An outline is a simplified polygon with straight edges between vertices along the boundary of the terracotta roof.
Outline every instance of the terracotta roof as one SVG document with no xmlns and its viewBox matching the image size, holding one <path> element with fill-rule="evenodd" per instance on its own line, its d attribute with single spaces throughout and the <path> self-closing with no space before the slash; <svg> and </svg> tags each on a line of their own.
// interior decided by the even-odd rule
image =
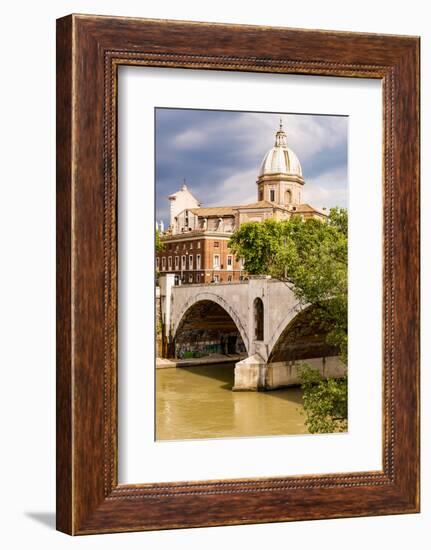
<svg viewBox="0 0 431 550">
<path fill-rule="evenodd" d="M 174 234 L 168 233 L 161 235 L 161 239 L 165 242 L 189 240 L 190 239 L 195 239 L 201 236 L 211 236 L 209 237 L 215 236 L 221 239 L 230 238 L 233 232 L 225 232 L 206 230 L 200 229 L 196 229 L 191 231 L 186 231 Z"/>
<path fill-rule="evenodd" d="M 230 206 L 221 206 L 217 207 L 194 208 L 189 210 L 194 214 L 200 217 L 221 216 L 232 216 L 235 214 L 234 210 L 238 207 Z"/>
<path fill-rule="evenodd" d="M 308 204 L 304 203 L 304 204 L 297 205 L 295 210 L 292 212 L 299 213 L 311 213 L 315 212 L 322 215 L 327 216 L 328 216 L 328 213 L 320 209 L 314 207 Z"/>
<path fill-rule="evenodd" d="M 249 209 L 270 208 L 275 208 L 283 210 L 289 210 L 283 206 L 271 202 L 266 200 L 262 200 L 255 203 L 248 204 L 244 205 L 241 205 L 235 208 L 237 209 L 241 208 L 242 209 Z"/>
<path fill-rule="evenodd" d="M 264 200 L 249 204 L 234 206 L 222 206 L 201 208 L 197 208 L 189 209 L 192 213 L 201 217 L 220 216 L 233 216 L 236 210 L 241 209 L 254 209 L 275 208 L 283 210 L 289 210 L 284 207 L 276 204 L 269 201 Z"/>
<path fill-rule="evenodd" d="M 305 203 L 296 206 L 295 210 L 271 202 L 266 200 L 262 200 L 255 203 L 235 206 L 221 206 L 201 208 L 194 208 L 189 210 L 200 217 L 208 217 L 215 216 L 213 217 L 233 216 L 235 215 L 235 211 L 241 209 L 262 209 L 273 208 L 294 213 L 317 213 L 321 215 L 328 216 L 328 213 L 322 210 Z"/>
</svg>

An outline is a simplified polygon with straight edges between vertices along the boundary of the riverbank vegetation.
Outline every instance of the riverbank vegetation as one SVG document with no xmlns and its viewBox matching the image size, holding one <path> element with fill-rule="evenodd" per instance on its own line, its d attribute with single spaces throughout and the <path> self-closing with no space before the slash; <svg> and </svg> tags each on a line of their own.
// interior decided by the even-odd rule
<svg viewBox="0 0 431 550">
<path fill-rule="evenodd" d="M 317 370 L 312 368 L 308 365 L 304 364 L 298 368 L 299 374 L 302 381 L 301 387 L 304 410 L 306 417 L 305 425 L 310 433 L 324 433 L 343 432 L 347 430 L 347 377 L 336 379 L 323 379 Z"/>
</svg>

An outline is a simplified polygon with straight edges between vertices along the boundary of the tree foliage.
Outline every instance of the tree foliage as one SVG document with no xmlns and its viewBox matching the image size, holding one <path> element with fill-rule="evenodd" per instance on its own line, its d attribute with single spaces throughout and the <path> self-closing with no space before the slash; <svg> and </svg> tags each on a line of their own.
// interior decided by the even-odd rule
<svg viewBox="0 0 431 550">
<path fill-rule="evenodd" d="M 317 320 L 326 328 L 328 343 L 339 347 L 342 360 L 347 363 L 347 264 L 348 260 L 347 243 L 347 234 L 348 218 L 346 209 L 332 208 L 327 223 L 314 219 L 303 220 L 297 216 L 284 221 L 269 219 L 262 222 L 251 222 L 243 224 L 235 233 L 230 240 L 229 246 L 238 258 L 243 258 L 245 270 L 252 275 L 267 274 L 289 283 L 300 302 L 305 305 L 313 305 Z"/>
<path fill-rule="evenodd" d="M 330 215 L 328 219 L 329 225 L 335 227 L 340 231 L 347 237 L 348 231 L 348 218 L 347 209 L 337 208 L 332 208 L 330 211 Z"/>
<path fill-rule="evenodd" d="M 156 253 L 160 252 L 164 250 L 164 244 L 161 239 L 160 234 L 158 230 L 156 230 L 155 235 L 155 251 Z"/>
<path fill-rule="evenodd" d="M 302 381 L 303 401 L 306 418 L 306 425 L 310 433 L 323 433 L 342 432 L 347 430 L 347 377 L 336 379 L 322 379 L 318 371 L 307 365 L 301 365 L 297 370 Z"/>
</svg>

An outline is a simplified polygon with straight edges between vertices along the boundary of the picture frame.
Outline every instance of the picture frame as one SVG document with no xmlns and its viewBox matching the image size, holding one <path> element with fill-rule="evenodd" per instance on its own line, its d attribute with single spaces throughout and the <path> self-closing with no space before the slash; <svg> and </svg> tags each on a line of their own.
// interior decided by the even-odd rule
<svg viewBox="0 0 431 550">
<path fill-rule="evenodd" d="M 68 15 L 57 21 L 57 529 L 71 535 L 392 514 L 419 512 L 419 37 L 368 34 L 82 15 Z M 271 478 L 149 483 L 128 485 L 118 483 L 117 230 L 117 78 L 119 65 L 290 74 L 380 79 L 383 91 L 383 191 L 384 209 L 383 232 L 383 431 L 381 471 L 316 474 Z"/>
</svg>

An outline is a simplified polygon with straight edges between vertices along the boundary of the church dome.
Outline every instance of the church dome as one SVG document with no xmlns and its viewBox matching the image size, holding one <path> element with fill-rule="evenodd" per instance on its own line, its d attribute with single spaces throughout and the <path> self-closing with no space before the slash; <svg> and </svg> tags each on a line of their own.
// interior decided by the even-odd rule
<svg viewBox="0 0 431 550">
<path fill-rule="evenodd" d="M 275 144 L 265 155 L 261 164 L 259 172 L 259 177 L 267 175 L 284 173 L 282 174 L 296 175 L 302 177 L 302 169 L 298 158 L 294 152 L 287 147 L 287 138 L 286 134 L 283 130 L 282 124 L 280 121 L 280 127 L 276 134 Z"/>
</svg>

